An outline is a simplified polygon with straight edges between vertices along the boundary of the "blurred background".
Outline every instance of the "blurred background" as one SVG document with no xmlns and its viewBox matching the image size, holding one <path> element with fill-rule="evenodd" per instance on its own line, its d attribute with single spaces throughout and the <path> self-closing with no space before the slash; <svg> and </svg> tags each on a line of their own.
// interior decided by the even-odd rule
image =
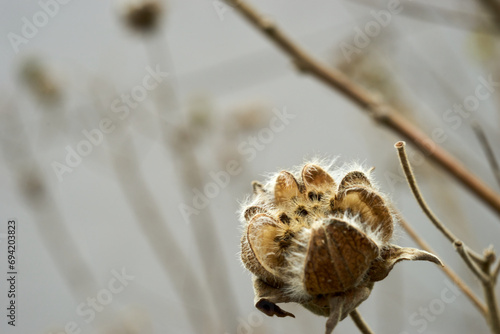
<svg viewBox="0 0 500 334">
<path fill-rule="evenodd" d="M 0 78 L 0 276 L 7 275 L 7 220 L 17 220 L 17 326 L 7 325 L 6 311 L 1 312 L 0 333 L 323 333 L 325 320 L 294 304 L 282 305 L 297 318 L 269 318 L 254 308 L 251 275 L 239 264 L 240 227 L 238 205 L 251 193 L 251 180 L 263 180 L 268 173 L 287 169 L 314 157 L 336 159 L 337 166 L 353 161 L 376 167 L 374 176 L 405 217 L 446 262 L 481 296 L 480 286 L 444 237 L 431 225 L 417 205 L 401 173 L 393 143 L 402 139 L 376 124 L 354 104 L 311 77 L 299 73 L 288 58 L 223 1 L 116 1 L 42 0 L 38 2 L 1 1 Z M 499 187 L 472 124 L 480 125 L 498 157 L 500 88 L 498 31 L 500 19 L 489 1 L 343 1 L 250 1 L 310 52 L 385 99 L 428 134 L 461 161 L 496 191 Z M 377 283 L 370 298 L 358 308 L 375 333 L 485 333 L 489 329 L 478 311 L 435 265 L 420 262 L 399 264 L 384 281 Z M 500 249 L 498 216 L 410 145 L 409 155 L 425 197 L 438 216 L 467 244 L 479 251 L 491 244 Z M 350 318 L 341 322 L 334 333 L 357 333 Z M 417 246 L 400 228 L 396 239 L 399 246 Z M 2 311 L 8 307 L 7 286 L 2 278 L 0 301 Z"/>
</svg>

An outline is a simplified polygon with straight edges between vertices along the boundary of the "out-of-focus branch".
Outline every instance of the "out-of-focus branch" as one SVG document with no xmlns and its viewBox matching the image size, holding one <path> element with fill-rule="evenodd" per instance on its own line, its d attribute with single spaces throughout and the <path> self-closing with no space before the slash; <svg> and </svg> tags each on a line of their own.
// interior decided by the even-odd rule
<svg viewBox="0 0 500 334">
<path fill-rule="evenodd" d="M 192 263 L 185 254 L 181 246 L 172 233 L 170 225 L 160 211 L 154 197 L 143 178 L 137 162 L 137 155 L 132 142 L 127 134 L 122 134 L 123 143 L 119 146 L 113 148 L 111 155 L 113 166 L 124 195 L 132 211 L 136 217 L 136 221 L 142 230 L 166 275 L 170 279 L 174 289 L 183 303 L 188 320 L 194 332 L 202 332 L 208 328 L 210 332 L 215 328 L 208 309 L 202 310 L 203 306 L 209 305 L 206 294 L 207 287 L 194 270 Z"/>
<path fill-rule="evenodd" d="M 190 129 L 185 127 L 180 107 L 180 99 L 177 94 L 175 69 L 172 63 L 168 45 L 163 38 L 154 44 L 146 45 L 151 64 L 161 64 L 163 68 L 168 70 L 169 76 L 157 89 L 161 89 L 163 100 L 157 98 L 153 100 L 157 115 L 158 123 L 161 134 L 162 143 L 166 152 L 171 158 L 176 175 L 180 180 L 181 189 L 180 194 L 184 204 L 193 203 L 193 189 L 204 189 L 206 184 L 203 168 L 196 154 Z M 225 330 L 232 330 L 238 326 L 238 307 L 233 286 L 230 281 L 222 249 L 222 244 L 217 233 L 216 221 L 208 206 L 203 212 L 198 212 L 189 216 L 189 221 L 184 221 L 190 225 L 195 241 L 205 279 L 209 287 L 208 292 L 211 300 L 218 304 L 214 311 L 220 326 L 224 326 Z"/>
<path fill-rule="evenodd" d="M 353 321 L 362 334 L 374 334 L 374 333 L 366 323 L 356 308 L 355 310 L 350 313 L 350 316 Z"/>
<path fill-rule="evenodd" d="M 477 123 L 472 123 L 472 127 L 484 151 L 493 172 L 498 184 L 500 185 L 500 167 L 496 159 L 495 155 L 491 146 L 482 127 Z"/>
<path fill-rule="evenodd" d="M 29 138 L 25 136 L 26 132 L 22 122 L 19 110 L 14 105 L 1 110 L 3 128 L 2 133 L 3 137 L 0 141 L 0 148 L 19 188 L 27 206 L 34 210 L 36 226 L 39 235 L 44 245 L 48 251 L 59 273 L 65 281 L 75 300 L 79 302 L 98 286 L 91 267 L 84 258 L 64 219 L 49 187 L 43 176 L 43 172 L 37 161 L 36 156 L 29 144 Z"/>
<path fill-rule="evenodd" d="M 497 26 L 498 27 L 500 27 L 500 2 L 497 1 L 499 0 L 480 0 L 479 2 L 481 3 L 487 13 L 493 13 L 494 18 L 493 21 Z"/>
<path fill-rule="evenodd" d="M 404 9 L 398 14 L 407 17 L 411 19 L 434 24 L 447 26 L 467 31 L 476 31 L 480 23 L 483 29 L 482 32 L 490 34 L 498 34 L 498 26 L 491 23 L 495 18 L 491 15 L 484 15 L 471 12 L 467 12 L 446 8 L 432 3 L 416 2 L 404 2 Z M 381 6 L 386 6 L 386 3 L 382 1 L 362 0 L 354 0 L 355 3 L 370 8 L 381 8 Z"/>
<path fill-rule="evenodd" d="M 463 185 L 487 204 L 500 216 L 500 196 L 481 180 L 473 174 L 458 160 L 439 146 L 429 137 L 414 125 L 407 120 L 397 111 L 370 93 L 336 70 L 328 67 L 317 60 L 294 42 L 272 22 L 265 19 L 262 15 L 246 2 L 241 0 L 225 0 L 232 5 L 251 23 L 261 31 L 287 54 L 289 55 L 300 70 L 317 78 L 333 89 L 340 92 L 368 113 L 372 118 L 408 140 L 428 157 L 439 165 Z"/>
</svg>

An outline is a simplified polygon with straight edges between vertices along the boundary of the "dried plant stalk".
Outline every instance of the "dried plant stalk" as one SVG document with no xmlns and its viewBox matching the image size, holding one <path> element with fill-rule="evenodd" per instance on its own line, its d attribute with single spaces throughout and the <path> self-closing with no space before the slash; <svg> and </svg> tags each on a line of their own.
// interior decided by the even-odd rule
<svg viewBox="0 0 500 334">
<path fill-rule="evenodd" d="M 138 223 L 165 272 L 170 279 L 176 291 L 184 303 L 194 304 L 184 307 L 190 325 L 196 333 L 200 333 L 209 328 L 215 329 L 208 312 L 199 311 L 195 305 L 205 306 L 209 304 L 205 295 L 205 286 L 201 283 L 193 269 L 191 263 L 172 233 L 168 224 L 155 203 L 154 197 L 142 177 L 132 142 L 126 138 L 122 146 L 116 149 L 124 155 L 112 152 L 112 158 L 114 169 L 126 199 L 136 217 Z M 127 137 L 127 133 L 122 135 Z"/>
<path fill-rule="evenodd" d="M 440 231 L 453 243 L 457 251 L 474 275 L 478 278 L 482 285 L 488 309 L 486 315 L 486 319 L 490 327 L 492 333 L 496 334 L 500 334 L 500 316 L 496 299 L 495 290 L 496 278 L 495 271 L 491 272 L 491 264 L 495 259 L 495 255 L 491 249 L 485 249 L 483 258 L 477 255 L 453 235 L 435 215 L 426 203 L 420 191 L 408 159 L 405 148 L 405 143 L 401 141 L 394 144 L 398 152 L 402 167 L 410 187 L 417 201 L 426 215 L 436 227 Z"/>
<path fill-rule="evenodd" d="M 192 202 L 192 189 L 203 189 L 206 182 L 203 177 L 203 170 L 196 155 L 189 129 L 183 126 L 183 116 L 180 112 L 180 100 L 177 95 L 176 84 L 176 77 L 167 43 L 162 43 L 163 39 L 146 46 L 151 63 L 161 63 L 168 71 L 171 76 L 157 89 L 162 89 L 162 100 L 157 95 L 153 100 L 157 113 L 159 127 L 164 148 L 167 154 L 171 156 L 176 174 L 181 181 L 181 195 L 184 203 Z M 205 208 L 202 213 L 192 215 L 189 222 L 195 240 L 198 253 L 201 260 L 203 272 L 209 286 L 208 292 L 212 301 L 219 301 L 218 307 L 215 308 L 219 323 L 224 325 L 228 331 L 238 327 L 238 309 L 234 289 L 230 282 L 226 265 L 221 247 L 221 243 L 216 233 L 217 227 L 210 208 Z"/>
<path fill-rule="evenodd" d="M 350 316 L 351 318 L 362 334 L 374 334 L 373 332 L 366 323 L 357 309 L 356 309 L 350 313 Z"/>
<path fill-rule="evenodd" d="M 27 205 L 34 210 L 36 218 L 36 226 L 43 242 L 54 262 L 56 268 L 65 281 L 75 300 L 79 302 L 98 286 L 91 267 L 85 260 L 65 223 L 57 204 L 43 179 L 43 173 L 36 161 L 35 156 L 30 147 L 28 138 L 20 136 L 25 133 L 18 111 L 14 107 L 13 110 L 2 110 L 2 121 L 5 125 L 6 133 L 2 133 L 10 140 L 0 140 L 2 150 L 10 169 L 15 177 L 16 182 Z"/>
</svg>

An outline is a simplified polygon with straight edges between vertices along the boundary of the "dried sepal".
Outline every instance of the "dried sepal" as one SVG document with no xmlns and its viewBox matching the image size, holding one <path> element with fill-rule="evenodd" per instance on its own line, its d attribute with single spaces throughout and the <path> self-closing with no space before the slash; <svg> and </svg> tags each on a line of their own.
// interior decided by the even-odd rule
<svg viewBox="0 0 500 334">
<path fill-rule="evenodd" d="M 360 171 L 351 171 L 345 175 L 340 183 L 338 190 L 339 193 L 341 193 L 345 190 L 349 188 L 360 186 L 371 188 L 372 187 L 371 183 L 365 173 L 364 173 Z"/>
<path fill-rule="evenodd" d="M 276 288 L 268 284 L 259 278 L 255 277 L 253 278 L 255 298 L 254 299 L 255 303 L 255 307 L 265 314 L 269 316 L 286 317 L 286 316 L 295 317 L 292 313 L 285 311 L 279 307 L 276 303 L 290 302 L 295 301 L 285 294 L 282 289 Z"/>
<path fill-rule="evenodd" d="M 335 209 L 341 212 L 353 215 L 359 215 L 361 221 L 365 223 L 366 229 L 373 231 L 379 232 L 382 242 L 386 243 L 391 239 L 393 232 L 393 219 L 388 207 L 382 197 L 376 192 L 369 188 L 359 186 L 359 187 L 345 189 L 342 193 L 337 194 L 337 197 Z"/>
<path fill-rule="evenodd" d="M 364 301 L 368 298 L 373 288 L 373 282 L 365 282 L 365 283 L 355 288 L 347 290 L 346 292 L 340 295 L 330 295 L 329 300 L 329 305 L 330 311 L 326 325 L 325 333 L 328 334 L 332 333 L 338 322 L 344 319 Z"/>
<path fill-rule="evenodd" d="M 302 170 L 302 179 L 306 188 L 306 192 L 309 196 L 309 192 L 323 193 L 328 192 L 332 192 L 335 188 L 336 185 L 334 180 L 324 169 L 317 165 L 313 164 L 306 164 Z"/>
<path fill-rule="evenodd" d="M 326 328 L 325 333 L 327 334 L 332 333 L 334 329 L 340 320 L 343 312 L 344 304 L 346 299 L 345 295 L 333 295 L 329 297 L 329 306 L 331 310 L 326 323 Z"/>
<path fill-rule="evenodd" d="M 393 268 L 395 264 L 403 260 L 414 261 L 427 261 L 432 262 L 443 267 L 443 264 L 437 256 L 425 251 L 413 248 L 405 248 L 394 245 L 385 246 L 381 251 L 381 255 L 379 259 L 373 263 L 369 273 L 370 279 L 374 282 L 382 280 L 387 277 L 387 276 Z"/>
<path fill-rule="evenodd" d="M 298 183 L 294 176 L 290 173 L 286 171 L 281 171 L 277 177 L 274 189 L 275 202 L 277 206 L 287 206 L 291 205 L 293 200 L 300 196 L 300 192 Z"/>
<path fill-rule="evenodd" d="M 263 278 L 267 282 L 279 281 L 279 270 L 283 261 L 283 256 L 279 254 L 280 247 L 279 243 L 274 242 L 286 233 L 282 225 L 269 215 L 260 213 L 254 216 L 247 226 L 246 237 L 242 242 L 245 252 L 242 251 L 242 260 L 246 267 L 256 275 Z"/>
<path fill-rule="evenodd" d="M 265 209 L 259 206 L 251 206 L 247 208 L 246 208 L 244 212 L 244 217 L 246 221 L 250 221 L 254 216 L 260 213 L 264 213 L 269 214 Z"/>
<path fill-rule="evenodd" d="M 363 278 L 366 272 L 368 271 L 373 260 L 378 257 L 379 251 L 377 245 L 372 241 L 362 232 L 350 225 L 346 222 L 339 219 L 332 219 L 326 224 L 317 225 L 313 227 L 307 250 L 304 274 L 304 285 L 308 293 L 312 295 L 334 293 L 342 292 L 356 286 Z"/>
</svg>

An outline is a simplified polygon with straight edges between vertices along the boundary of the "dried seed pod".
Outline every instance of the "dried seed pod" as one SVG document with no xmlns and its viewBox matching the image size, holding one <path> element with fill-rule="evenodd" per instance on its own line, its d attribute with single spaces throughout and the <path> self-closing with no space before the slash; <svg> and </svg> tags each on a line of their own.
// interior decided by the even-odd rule
<svg viewBox="0 0 500 334">
<path fill-rule="evenodd" d="M 379 256 L 379 250 L 376 244 L 372 241 L 363 233 L 347 223 L 339 219 L 333 219 L 325 224 L 318 224 L 313 227 L 307 250 L 307 254 L 305 262 L 304 284 L 307 292 L 312 295 L 343 292 L 358 285 L 370 267 L 373 260 Z"/>
<path fill-rule="evenodd" d="M 294 316 L 278 307 L 277 303 L 297 302 L 312 312 L 327 317 L 326 332 L 330 333 L 336 325 L 369 296 L 375 282 L 385 279 L 396 263 L 405 260 L 425 260 L 440 264 L 440 260 L 432 254 L 412 248 L 404 248 L 390 244 L 394 228 L 395 218 L 384 196 L 378 192 L 365 172 L 357 170 L 347 172 L 338 184 L 326 169 L 316 164 L 306 164 L 300 171 L 294 172 L 283 171 L 265 185 L 253 182 L 254 194 L 253 200 L 242 208 L 245 225 L 241 247 L 241 257 L 245 266 L 254 276 L 255 306 L 265 314 L 279 317 Z"/>
<path fill-rule="evenodd" d="M 132 29 L 144 33 L 148 33 L 154 31 L 157 27 L 162 15 L 162 6 L 160 2 L 156 0 L 146 0 L 139 4 L 130 6 L 130 7 L 125 16 L 125 21 L 128 26 Z"/>
</svg>

